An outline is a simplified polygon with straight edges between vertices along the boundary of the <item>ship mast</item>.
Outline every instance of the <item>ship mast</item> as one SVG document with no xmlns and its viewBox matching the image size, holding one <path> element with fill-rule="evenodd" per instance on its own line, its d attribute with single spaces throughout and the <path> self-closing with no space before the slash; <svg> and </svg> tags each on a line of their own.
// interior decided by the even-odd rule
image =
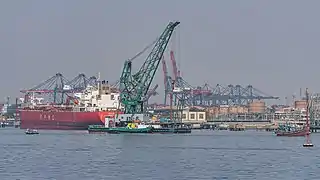
<svg viewBox="0 0 320 180">
<path fill-rule="evenodd" d="M 309 98 L 308 87 L 306 90 L 306 100 L 307 104 L 306 111 L 306 132 L 307 132 L 305 136 L 306 141 L 304 145 L 303 143 L 303 147 L 313 147 L 313 145 L 311 141 L 310 134 L 310 127 L 309 112 L 310 107 L 308 106 L 310 105 Z"/>
<path fill-rule="evenodd" d="M 97 81 L 98 82 L 97 85 L 98 91 L 100 96 L 101 92 L 100 94 L 100 72 L 98 72 L 98 76 Z"/>
</svg>

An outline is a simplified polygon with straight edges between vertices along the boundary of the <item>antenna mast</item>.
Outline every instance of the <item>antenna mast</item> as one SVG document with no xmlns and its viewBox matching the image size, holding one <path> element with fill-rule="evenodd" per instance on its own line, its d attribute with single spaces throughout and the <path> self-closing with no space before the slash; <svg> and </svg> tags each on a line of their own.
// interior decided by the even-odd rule
<svg viewBox="0 0 320 180">
<path fill-rule="evenodd" d="M 313 147 L 313 144 L 311 143 L 310 134 L 310 122 L 309 117 L 310 103 L 308 89 L 307 87 L 306 92 L 306 100 L 307 104 L 306 113 L 306 127 L 305 127 L 307 132 L 305 137 L 306 139 L 306 143 L 302 145 L 304 146 L 302 147 Z"/>
</svg>

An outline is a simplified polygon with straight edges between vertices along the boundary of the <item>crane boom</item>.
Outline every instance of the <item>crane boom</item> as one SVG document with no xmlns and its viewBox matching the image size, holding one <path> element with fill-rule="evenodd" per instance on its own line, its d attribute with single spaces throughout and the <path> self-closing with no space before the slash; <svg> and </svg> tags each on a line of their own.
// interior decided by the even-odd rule
<svg viewBox="0 0 320 180">
<path fill-rule="evenodd" d="M 143 101 L 148 92 L 150 86 L 153 80 L 164 52 L 175 28 L 177 26 L 181 23 L 179 22 L 170 22 L 159 38 L 157 39 L 151 52 L 147 57 L 147 58 L 141 67 L 138 72 L 132 75 L 132 61 L 130 60 L 125 61 L 124 67 L 120 79 L 120 100 L 124 107 L 124 114 L 143 114 Z"/>
</svg>

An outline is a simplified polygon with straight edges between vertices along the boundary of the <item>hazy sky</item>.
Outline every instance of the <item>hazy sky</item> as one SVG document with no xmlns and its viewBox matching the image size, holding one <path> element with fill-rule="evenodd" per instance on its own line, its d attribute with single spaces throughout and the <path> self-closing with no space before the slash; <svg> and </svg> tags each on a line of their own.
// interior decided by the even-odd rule
<svg viewBox="0 0 320 180">
<path fill-rule="evenodd" d="M 124 60 L 133 56 L 156 38 L 162 32 L 169 21 L 177 20 L 181 22 L 174 38 L 173 49 L 177 50 L 177 57 L 184 79 L 194 86 L 207 82 L 213 86 L 217 84 L 240 84 L 245 86 L 250 84 L 268 94 L 282 97 L 289 96 L 294 93 L 298 96 L 300 87 L 308 87 L 313 91 L 320 91 L 319 78 L 320 38 L 319 11 L 320 1 L 314 0 L 303 1 L 299 0 L 203 0 L 199 1 L 171 0 L 152 1 L 148 0 L 50 0 L 0 0 L 0 53 L 1 65 L 0 78 L 1 84 L 0 97 L 10 96 L 14 97 L 20 94 L 19 90 L 33 87 L 58 72 L 71 79 L 81 72 L 89 76 L 96 75 L 100 71 L 102 77 L 112 82 L 119 78 Z M 163 75 L 161 65 L 156 76 L 155 83 L 159 84 L 158 91 L 163 92 Z M 134 62 L 134 67 L 139 68 L 146 55 Z M 157 97 L 162 101 L 163 97 Z"/>
</svg>

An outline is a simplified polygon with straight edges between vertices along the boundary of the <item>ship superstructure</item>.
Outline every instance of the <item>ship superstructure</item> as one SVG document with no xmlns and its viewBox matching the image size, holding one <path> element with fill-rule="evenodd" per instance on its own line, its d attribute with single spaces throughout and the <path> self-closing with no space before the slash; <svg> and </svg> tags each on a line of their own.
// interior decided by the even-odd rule
<svg viewBox="0 0 320 180">
<path fill-rule="evenodd" d="M 75 93 L 74 95 L 75 99 L 74 97 L 75 104 L 77 104 L 74 108 L 75 110 L 92 112 L 93 111 L 104 111 L 121 109 L 122 107 L 119 100 L 120 98 L 120 94 L 117 90 L 117 89 L 111 87 L 106 81 L 102 81 L 98 86 L 88 86 L 83 93 Z"/>
<path fill-rule="evenodd" d="M 55 104 L 44 102 L 44 99 L 40 97 L 36 97 L 36 95 L 34 92 L 29 98 L 29 102 L 23 104 L 23 109 L 37 109 L 47 107 L 53 107 L 63 109 L 63 108 L 75 111 L 85 111 L 89 112 L 98 111 L 105 111 L 121 109 L 122 107 L 119 100 L 120 94 L 117 89 L 111 86 L 105 81 L 100 81 L 97 86 L 92 86 L 90 85 L 82 92 L 73 93 L 72 95 L 66 94 L 67 98 L 66 99 L 66 103 L 57 105 Z M 21 101 L 24 101 L 24 98 L 20 98 Z"/>
</svg>

